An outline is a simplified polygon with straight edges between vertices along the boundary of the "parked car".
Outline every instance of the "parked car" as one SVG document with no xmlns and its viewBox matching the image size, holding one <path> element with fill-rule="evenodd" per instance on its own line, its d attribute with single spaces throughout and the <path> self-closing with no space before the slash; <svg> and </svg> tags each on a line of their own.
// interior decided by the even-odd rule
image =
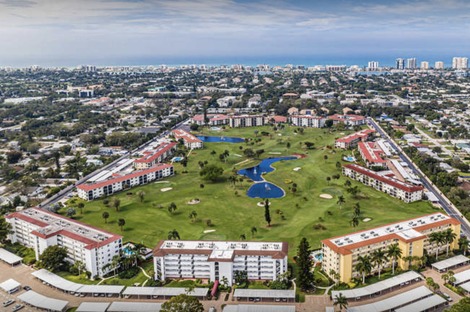
<svg viewBox="0 0 470 312">
<path fill-rule="evenodd" d="M 450 297 L 451 296 L 446 293 L 442 293 L 443 297 L 449 302 L 451 302 L 454 300 Z"/>
<path fill-rule="evenodd" d="M 31 290 L 32 288 L 29 286 L 24 286 L 23 289 L 27 291 Z"/>
<path fill-rule="evenodd" d="M 4 302 L 3 303 L 3 307 L 6 307 L 14 303 L 15 301 L 14 299 L 10 299 Z"/>
<path fill-rule="evenodd" d="M 12 311 L 15 312 L 20 310 L 25 307 L 23 306 L 25 305 L 20 304 L 16 304 L 13 308 Z"/>
</svg>

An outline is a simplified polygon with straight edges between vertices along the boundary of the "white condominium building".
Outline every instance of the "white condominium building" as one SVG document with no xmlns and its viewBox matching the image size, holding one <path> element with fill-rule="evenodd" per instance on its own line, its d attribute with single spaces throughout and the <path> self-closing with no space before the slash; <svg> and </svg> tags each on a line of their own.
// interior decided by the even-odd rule
<svg viewBox="0 0 470 312">
<path fill-rule="evenodd" d="M 166 240 L 159 243 L 154 250 L 154 263 L 155 279 L 163 281 L 167 278 L 186 279 L 208 279 L 212 281 L 226 279 L 231 286 L 233 282 L 236 271 L 246 271 L 249 280 L 274 280 L 281 274 L 287 272 L 288 256 L 288 243 L 282 242 L 208 241 L 176 241 Z"/>
<path fill-rule="evenodd" d="M 88 184 L 87 183 L 77 186 L 77 192 L 79 197 L 85 200 L 92 200 L 103 196 L 107 196 L 125 189 L 149 183 L 149 182 L 173 175 L 174 171 L 173 165 L 167 164 L 160 164 L 147 169 L 138 171 L 122 176 L 113 176 L 111 179 L 100 182 Z"/>
<path fill-rule="evenodd" d="M 468 58 L 466 57 L 454 57 L 452 61 L 452 68 L 455 69 L 467 69 L 468 67 Z"/>
<path fill-rule="evenodd" d="M 444 69 L 444 62 L 440 61 L 436 61 L 434 67 L 435 69 L 440 70 Z"/>
<path fill-rule="evenodd" d="M 86 225 L 74 220 L 37 208 L 30 208 L 22 211 L 12 213 L 5 216 L 6 220 L 11 226 L 11 231 L 9 237 L 13 243 L 17 243 L 34 249 L 37 261 L 46 248 L 50 246 L 57 245 L 67 248 L 67 256 L 66 260 L 72 263 L 76 261 L 80 261 L 85 264 L 86 270 L 90 272 L 92 276 L 102 276 L 107 273 L 110 269 L 103 269 L 106 265 L 111 263 L 112 259 L 115 255 L 119 255 L 122 248 L 122 236 L 114 234 Z"/>
<path fill-rule="evenodd" d="M 397 198 L 407 203 L 417 201 L 422 199 L 423 191 L 423 187 L 403 182 L 393 178 L 383 175 L 381 175 L 373 171 L 355 164 L 348 164 L 343 166 L 342 172 L 346 176 L 363 183 L 389 195 Z"/>
<path fill-rule="evenodd" d="M 229 123 L 230 127 L 234 128 L 241 127 L 250 127 L 261 126 L 265 124 L 265 117 L 261 115 L 241 115 L 237 116 L 230 116 L 229 121 Z"/>
<path fill-rule="evenodd" d="M 307 127 L 320 128 L 324 127 L 326 119 L 321 117 L 309 115 L 294 115 L 289 117 L 293 125 L 301 127 Z"/>
<path fill-rule="evenodd" d="M 174 136 L 176 140 L 178 140 L 182 139 L 184 143 L 185 146 L 190 149 L 198 149 L 203 148 L 203 141 L 198 138 L 190 133 L 181 129 L 177 129 L 172 131 L 173 135 Z"/>
<path fill-rule="evenodd" d="M 159 145 L 155 150 L 149 151 L 145 151 L 143 157 L 134 160 L 134 168 L 138 170 L 145 169 L 149 168 L 157 164 L 163 162 L 167 158 L 171 156 L 176 149 L 177 143 L 175 142 L 166 142 Z"/>
</svg>

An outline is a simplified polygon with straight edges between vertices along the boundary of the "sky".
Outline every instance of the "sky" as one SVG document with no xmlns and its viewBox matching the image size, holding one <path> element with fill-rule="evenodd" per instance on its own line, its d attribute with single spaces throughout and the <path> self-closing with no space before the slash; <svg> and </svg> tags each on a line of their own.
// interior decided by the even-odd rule
<svg viewBox="0 0 470 312">
<path fill-rule="evenodd" d="M 419 62 L 423 60 L 433 61 L 441 60 L 449 65 L 453 56 L 470 56 L 470 1 L 466 0 L 226 0 L 0 0 L 0 66 L 74 66 L 83 64 L 104 65 L 216 64 L 263 63 L 274 65 L 294 64 L 299 65 L 329 64 L 366 65 L 369 60 L 377 60 L 384 64 L 392 64 L 397 57 L 416 57 Z"/>
</svg>

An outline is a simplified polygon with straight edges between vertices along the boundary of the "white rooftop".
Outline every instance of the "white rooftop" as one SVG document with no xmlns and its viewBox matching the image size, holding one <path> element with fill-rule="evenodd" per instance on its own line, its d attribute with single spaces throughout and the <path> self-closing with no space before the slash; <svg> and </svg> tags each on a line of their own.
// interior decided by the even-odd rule
<svg viewBox="0 0 470 312">
<path fill-rule="evenodd" d="M 76 312 L 106 312 L 107 309 L 110 303 L 108 302 L 82 302 L 77 309 Z"/>
<path fill-rule="evenodd" d="M 0 248 L 0 260 L 1 260 L 11 265 L 21 262 L 23 258 L 20 257 L 2 248 Z"/>
<path fill-rule="evenodd" d="M 470 260 L 469 258 L 463 255 L 458 255 L 451 258 L 440 261 L 432 264 L 432 267 L 438 270 L 439 271 L 445 270 L 449 268 L 455 267 L 455 266 L 469 262 Z"/>
<path fill-rule="evenodd" d="M 160 249 L 175 249 L 202 250 L 217 250 L 221 251 L 240 250 L 254 250 L 258 251 L 262 250 L 271 251 L 281 251 L 283 243 L 281 242 L 260 242 L 222 241 L 174 241 L 168 240 L 163 243 Z"/>
<path fill-rule="evenodd" d="M 393 233 L 397 234 L 406 239 L 422 236 L 419 232 L 417 232 L 414 228 L 444 220 L 450 219 L 450 217 L 440 213 L 437 213 L 425 216 L 388 225 L 387 225 L 369 230 L 358 232 L 329 240 L 339 247 L 350 245 L 378 237 L 385 236 Z"/>
<path fill-rule="evenodd" d="M 223 310 L 223 312 L 295 312 L 297 308 L 293 305 L 263 305 L 255 304 L 257 305 L 244 304 L 241 304 L 237 305 L 227 305 Z"/>
<path fill-rule="evenodd" d="M 15 213 L 31 218 L 49 225 L 39 229 L 38 232 L 45 235 L 56 232 L 60 230 L 66 230 L 72 233 L 85 238 L 89 240 L 97 242 L 101 242 L 106 240 L 113 236 L 112 234 L 78 223 L 73 220 L 63 217 L 59 215 L 50 213 L 40 209 L 32 208 L 24 210 Z"/>
<path fill-rule="evenodd" d="M 284 290 L 264 289 L 235 289 L 233 297 L 237 297 L 244 298 L 248 297 L 271 298 L 286 298 L 295 299 L 295 291 L 293 290 Z"/>
<path fill-rule="evenodd" d="M 69 302 L 67 301 L 50 298 L 42 295 L 31 290 L 18 296 L 17 298 L 22 301 L 26 303 L 35 307 L 49 311 L 64 311 L 67 306 Z"/>
<path fill-rule="evenodd" d="M 20 287 L 20 283 L 13 279 L 8 279 L 0 284 L 0 288 L 4 290 L 5 292 L 9 292 L 15 289 Z"/>
<path fill-rule="evenodd" d="M 195 288 L 190 292 L 188 293 L 185 288 L 173 287 L 127 287 L 122 293 L 123 295 L 138 296 L 154 296 L 167 297 L 176 296 L 182 294 L 186 294 L 189 296 L 201 297 L 206 296 L 209 290 L 208 288 Z"/>
<path fill-rule="evenodd" d="M 161 310 L 162 303 L 139 302 L 114 302 L 108 307 L 107 312 L 157 312 Z"/>
<path fill-rule="evenodd" d="M 435 307 L 445 304 L 447 302 L 445 299 L 438 295 L 432 295 L 432 296 L 424 298 L 420 300 L 405 306 L 401 308 L 395 309 L 395 312 L 407 312 L 426 311 L 430 310 Z"/>
<path fill-rule="evenodd" d="M 456 279 L 454 283 L 456 285 L 461 284 L 465 282 L 470 281 L 470 270 L 466 270 L 458 273 L 454 275 L 455 279 Z"/>
</svg>

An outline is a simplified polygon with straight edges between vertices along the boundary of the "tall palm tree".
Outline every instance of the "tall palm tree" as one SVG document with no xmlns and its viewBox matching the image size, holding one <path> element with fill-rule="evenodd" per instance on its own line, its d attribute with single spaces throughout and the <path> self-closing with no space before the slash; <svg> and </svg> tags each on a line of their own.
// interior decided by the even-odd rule
<svg viewBox="0 0 470 312">
<path fill-rule="evenodd" d="M 330 273 L 329 271 L 330 276 L 334 279 L 335 283 L 336 286 L 339 282 L 340 280 L 340 276 L 341 277 L 339 273 L 337 273 L 334 269 L 330 269 Z"/>
<path fill-rule="evenodd" d="M 340 206 L 340 210 L 341 208 L 341 206 L 344 202 L 345 204 L 345 201 L 344 196 L 340 195 L 338 198 L 337 204 Z"/>
<path fill-rule="evenodd" d="M 197 217 L 197 213 L 194 209 L 189 215 L 189 217 L 192 221 L 193 223 L 196 219 Z"/>
<path fill-rule="evenodd" d="M 466 257 L 466 251 L 467 253 L 470 243 L 470 242 L 466 236 L 463 236 L 458 239 L 459 248 L 463 253 Z"/>
<path fill-rule="evenodd" d="M 350 221 L 350 224 L 354 227 L 358 226 L 359 224 L 359 217 L 355 215 L 353 215 Z"/>
<path fill-rule="evenodd" d="M 358 261 L 356 265 L 355 264 L 355 268 L 361 275 L 362 273 L 362 282 L 364 285 L 365 281 L 365 276 L 371 272 L 372 268 L 372 266 L 370 258 L 367 254 L 366 256 L 359 256 L 357 260 Z"/>
<path fill-rule="evenodd" d="M 446 243 L 446 256 L 448 256 L 449 252 L 450 244 L 456 239 L 457 235 L 456 232 L 455 234 L 451 228 L 448 228 L 443 234 L 445 245 Z"/>
<path fill-rule="evenodd" d="M 120 218 L 119 220 L 118 218 L 118 225 L 120 228 L 122 233 L 123 230 L 123 227 L 126 223 L 125 219 Z"/>
<path fill-rule="evenodd" d="M 357 203 L 354 204 L 354 215 L 358 217 L 362 216 L 361 215 L 360 205 L 358 201 Z"/>
<path fill-rule="evenodd" d="M 102 214 L 102 218 L 105 219 L 105 223 L 107 223 L 107 219 L 109 218 L 109 213 L 106 211 L 105 210 Z"/>
<path fill-rule="evenodd" d="M 251 231 L 252 239 L 254 236 L 257 232 L 257 229 L 254 225 L 252 228 L 251 226 Z"/>
<path fill-rule="evenodd" d="M 169 240 L 178 239 L 179 241 L 180 237 L 180 236 L 177 230 L 176 229 L 172 229 L 174 230 L 169 231 L 168 236 L 168 238 Z"/>
<path fill-rule="evenodd" d="M 394 274 L 396 260 L 402 257 L 402 251 L 399 246 L 398 243 L 395 243 L 391 245 L 390 244 L 386 252 L 388 258 L 392 260 L 392 274 Z"/>
<path fill-rule="evenodd" d="M 348 305 L 348 302 L 346 297 L 341 293 L 338 294 L 340 295 L 336 295 L 334 299 L 334 306 L 339 306 L 340 312 L 341 312 L 343 308 L 346 309 L 347 309 Z"/>
<path fill-rule="evenodd" d="M 378 270 L 378 276 L 380 280 L 382 265 L 389 260 L 388 259 L 386 252 L 380 248 L 373 251 L 371 257 L 371 261 L 374 266 L 377 266 Z"/>
<path fill-rule="evenodd" d="M 436 260 L 438 259 L 439 249 L 440 245 L 444 242 L 444 239 L 443 232 L 434 232 L 430 234 L 429 233 L 428 239 L 429 237 L 429 242 L 436 245 Z"/>
</svg>

